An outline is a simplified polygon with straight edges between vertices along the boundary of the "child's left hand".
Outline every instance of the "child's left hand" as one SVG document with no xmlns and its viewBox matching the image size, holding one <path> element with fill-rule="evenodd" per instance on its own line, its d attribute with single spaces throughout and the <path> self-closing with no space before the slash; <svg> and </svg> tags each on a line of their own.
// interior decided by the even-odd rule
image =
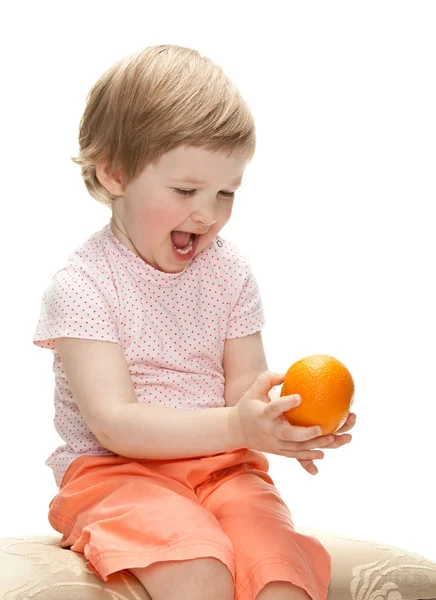
<svg viewBox="0 0 436 600">
<path fill-rule="evenodd" d="M 352 440 L 352 435 L 337 435 L 339 434 L 343 434 L 353 428 L 356 422 L 356 413 L 350 413 L 345 423 L 338 431 L 333 434 L 335 438 L 333 442 L 329 444 L 321 447 L 324 449 L 334 448 L 338 448 L 347 444 Z M 312 460 L 303 460 L 297 459 L 303 468 L 309 473 L 314 475 L 318 473 L 318 469 Z M 321 440 L 328 436 L 322 436 L 317 439 Z"/>
</svg>

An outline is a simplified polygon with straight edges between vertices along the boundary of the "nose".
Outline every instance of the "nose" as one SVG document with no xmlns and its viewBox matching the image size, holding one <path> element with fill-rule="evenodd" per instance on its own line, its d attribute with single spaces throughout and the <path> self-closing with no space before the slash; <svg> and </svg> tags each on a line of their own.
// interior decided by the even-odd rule
<svg viewBox="0 0 436 600">
<path fill-rule="evenodd" d="M 192 214 L 192 219 L 195 223 L 199 223 L 204 225 L 210 228 L 212 225 L 218 221 L 218 208 L 216 202 L 204 202 L 198 206 Z"/>
</svg>

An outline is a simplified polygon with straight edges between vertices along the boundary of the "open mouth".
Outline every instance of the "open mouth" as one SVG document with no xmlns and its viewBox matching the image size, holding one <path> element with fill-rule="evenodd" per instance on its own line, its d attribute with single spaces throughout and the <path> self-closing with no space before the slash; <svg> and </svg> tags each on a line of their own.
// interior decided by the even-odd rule
<svg viewBox="0 0 436 600">
<path fill-rule="evenodd" d="M 171 231 L 171 237 L 172 247 L 175 255 L 185 260 L 190 260 L 195 253 L 198 243 L 200 236 L 189 232 Z"/>
</svg>

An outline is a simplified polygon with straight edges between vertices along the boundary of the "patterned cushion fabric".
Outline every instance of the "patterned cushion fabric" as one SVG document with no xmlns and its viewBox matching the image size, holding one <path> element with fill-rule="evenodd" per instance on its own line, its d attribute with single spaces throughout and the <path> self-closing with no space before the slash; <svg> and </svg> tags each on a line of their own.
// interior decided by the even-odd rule
<svg viewBox="0 0 436 600">
<path fill-rule="evenodd" d="M 78 600 L 84 598 L 91 600 L 151 600 L 146 591 L 135 577 L 118 573 L 110 576 L 108 582 L 104 583 L 86 567 L 83 556 L 72 551 L 60 548 L 58 533 L 51 536 L 32 536 L 0 539 L 0 598 L 7 600 L 27 600 L 32 597 L 41 600 Z M 405 550 L 374 541 L 359 540 L 328 532 L 305 528 L 297 528 L 300 532 L 318 538 L 332 556 L 332 574 L 327 600 L 436 600 L 436 563 L 424 557 Z"/>
</svg>

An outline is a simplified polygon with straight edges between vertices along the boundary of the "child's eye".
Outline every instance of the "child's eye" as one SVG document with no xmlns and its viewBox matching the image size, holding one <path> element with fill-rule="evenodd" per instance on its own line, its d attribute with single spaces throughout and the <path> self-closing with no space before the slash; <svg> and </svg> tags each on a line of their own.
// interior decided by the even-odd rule
<svg viewBox="0 0 436 600">
<path fill-rule="evenodd" d="M 187 196 L 193 193 L 196 190 L 186 190 L 174 188 L 176 192 L 180 195 Z"/>
<path fill-rule="evenodd" d="M 197 190 L 187 190 L 175 188 L 174 189 L 179 195 L 186 196 L 192 195 Z M 224 196 L 229 198 L 233 198 L 235 194 L 235 192 L 229 192 L 221 191 L 220 194 Z"/>
</svg>

